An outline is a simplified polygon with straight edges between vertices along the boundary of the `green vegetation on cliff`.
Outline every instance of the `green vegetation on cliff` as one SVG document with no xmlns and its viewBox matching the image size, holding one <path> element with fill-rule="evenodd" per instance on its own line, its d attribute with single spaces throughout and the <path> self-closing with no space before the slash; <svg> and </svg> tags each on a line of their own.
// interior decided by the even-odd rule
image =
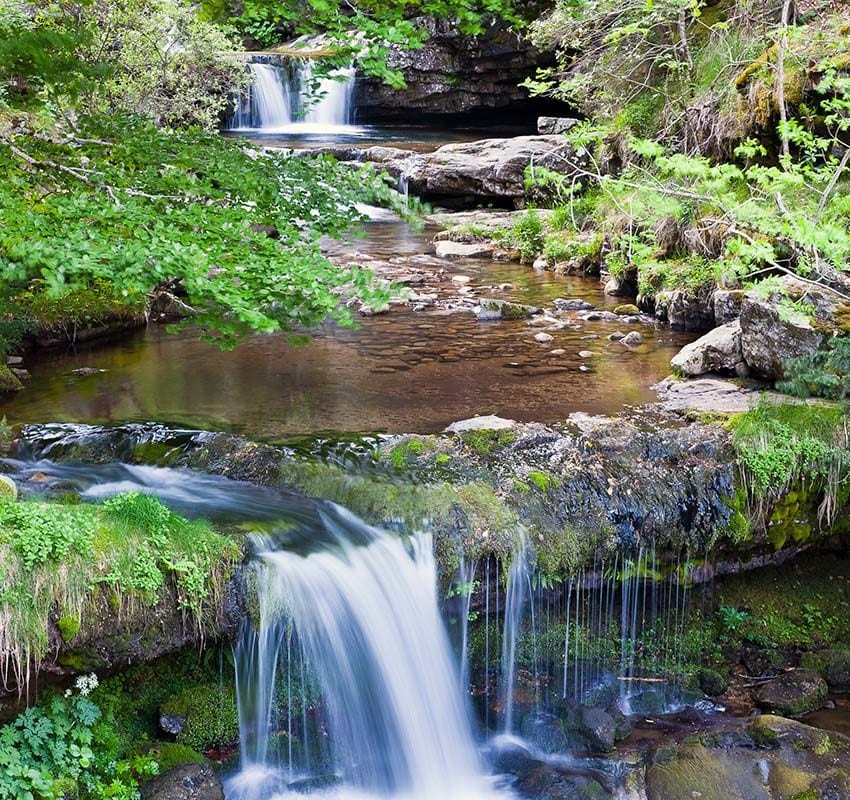
<svg viewBox="0 0 850 800">
<path fill-rule="evenodd" d="M 151 496 L 139 494 L 120 495 L 99 505 L 90 504 L 0 500 L 0 583 L 0 662 L 9 680 L 23 690 L 52 643 L 52 629 L 61 638 L 64 649 L 93 635 L 114 635 L 116 618 L 142 618 L 162 602 L 196 629 L 200 635 L 217 630 L 227 581 L 242 554 L 237 544 L 202 521 L 189 521 L 175 514 Z"/>
</svg>

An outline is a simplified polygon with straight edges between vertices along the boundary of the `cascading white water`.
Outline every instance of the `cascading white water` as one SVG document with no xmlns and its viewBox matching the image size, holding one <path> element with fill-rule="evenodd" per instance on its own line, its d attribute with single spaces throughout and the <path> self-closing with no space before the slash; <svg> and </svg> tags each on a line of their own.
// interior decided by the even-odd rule
<svg viewBox="0 0 850 800">
<path fill-rule="evenodd" d="M 251 80 L 247 94 L 238 102 L 228 125 L 229 130 L 254 131 L 266 134 L 329 133 L 351 131 L 352 105 L 355 72 L 353 68 L 342 68 L 334 71 L 327 77 L 317 82 L 313 80 L 313 66 L 309 60 L 290 60 L 282 65 L 254 62 L 248 64 Z"/>
<path fill-rule="evenodd" d="M 236 659 L 242 747 L 242 770 L 228 782 L 228 796 L 259 800 L 283 793 L 298 771 L 291 763 L 291 743 L 287 758 L 275 757 L 272 741 L 278 738 L 276 698 L 282 690 L 291 698 L 291 653 L 300 649 L 317 685 L 327 722 L 333 768 L 347 787 L 341 796 L 352 798 L 352 792 L 425 800 L 471 800 L 496 794 L 481 770 L 456 667 L 437 602 L 436 571 L 429 536 L 405 538 L 367 526 L 341 507 L 326 506 L 319 512 L 327 541 L 307 554 L 273 547 L 267 539 L 261 542 L 255 559 L 259 608 L 258 629 L 246 628 Z M 285 660 L 287 677 L 281 690 L 280 666 Z"/>
</svg>

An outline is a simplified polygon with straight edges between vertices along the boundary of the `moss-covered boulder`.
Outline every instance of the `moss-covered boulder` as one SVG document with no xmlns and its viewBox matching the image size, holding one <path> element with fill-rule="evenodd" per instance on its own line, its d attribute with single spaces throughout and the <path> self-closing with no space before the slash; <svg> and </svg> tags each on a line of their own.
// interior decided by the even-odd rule
<svg viewBox="0 0 850 800">
<path fill-rule="evenodd" d="M 826 682 L 815 672 L 799 669 L 784 674 L 760 687 L 755 694 L 755 700 L 763 708 L 786 716 L 797 717 L 821 707 L 829 694 Z"/>
<path fill-rule="evenodd" d="M 0 364 L 0 393 L 14 391 L 19 391 L 23 389 L 23 385 L 17 376 L 4 364 Z"/>
<path fill-rule="evenodd" d="M 177 694 L 165 702 L 160 709 L 161 718 L 166 720 L 167 730 L 176 734 L 177 742 L 197 751 L 204 751 L 232 744 L 238 737 L 239 732 L 238 715 L 235 690 L 234 686 L 224 686 L 217 684 L 211 684 L 194 687 Z"/>
<path fill-rule="evenodd" d="M 830 689 L 836 692 L 846 692 L 850 691 L 850 649 L 846 648 L 842 648 L 829 651 L 825 656 L 824 675 Z"/>
</svg>

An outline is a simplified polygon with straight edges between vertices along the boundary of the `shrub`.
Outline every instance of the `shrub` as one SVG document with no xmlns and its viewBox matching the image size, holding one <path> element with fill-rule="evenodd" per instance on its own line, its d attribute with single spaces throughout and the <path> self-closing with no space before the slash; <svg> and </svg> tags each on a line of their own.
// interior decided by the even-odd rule
<svg viewBox="0 0 850 800">
<path fill-rule="evenodd" d="M 532 261 L 543 250 L 543 225 L 538 213 L 532 207 L 515 224 L 513 228 L 513 236 L 523 261 L 528 262 Z"/>
<path fill-rule="evenodd" d="M 805 398 L 813 396 L 842 401 L 850 399 L 850 337 L 845 336 L 831 340 L 826 348 L 815 353 L 790 360 L 785 365 L 785 380 L 777 383 L 777 388 L 781 391 Z"/>
</svg>

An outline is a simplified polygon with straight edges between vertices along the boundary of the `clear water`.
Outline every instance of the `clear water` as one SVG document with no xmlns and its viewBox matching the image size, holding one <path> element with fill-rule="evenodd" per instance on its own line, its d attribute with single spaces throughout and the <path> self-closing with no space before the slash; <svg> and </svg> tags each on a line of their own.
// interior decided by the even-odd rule
<svg viewBox="0 0 850 800">
<path fill-rule="evenodd" d="M 360 319 L 357 329 L 326 326 L 314 332 L 308 345 L 296 346 L 285 335 L 255 336 L 228 353 L 198 340 L 191 332 L 173 336 L 157 325 L 115 343 L 75 351 L 36 354 L 26 363 L 33 376 L 23 392 L 0 397 L 0 413 L 13 423 L 54 421 L 104 424 L 152 421 L 195 428 L 236 431 L 255 438 L 272 440 L 294 435 L 328 432 L 436 432 L 457 419 L 491 413 L 524 421 L 554 422 L 574 411 L 617 413 L 626 405 L 655 401 L 651 386 L 669 373 L 669 359 L 694 336 L 659 326 L 638 326 L 645 344 L 631 351 L 605 337 L 624 324 L 611 322 L 582 323 L 553 332 L 555 340 L 544 347 L 533 339 L 534 330 L 523 321 L 479 322 L 469 313 L 440 314 L 396 308 L 387 315 Z M 415 257 L 432 250 L 433 229 L 415 232 L 399 222 L 368 222 L 366 237 L 332 245 L 335 253 L 360 251 L 379 258 L 397 258 L 423 269 L 468 275 L 470 287 L 484 294 L 545 307 L 556 297 L 581 297 L 609 310 L 621 300 L 604 297 L 597 280 L 535 272 L 526 266 L 477 260 L 420 265 Z M 72 372 L 80 367 L 104 371 L 85 377 Z M 579 351 L 592 351 L 590 359 L 578 358 Z"/>
</svg>

